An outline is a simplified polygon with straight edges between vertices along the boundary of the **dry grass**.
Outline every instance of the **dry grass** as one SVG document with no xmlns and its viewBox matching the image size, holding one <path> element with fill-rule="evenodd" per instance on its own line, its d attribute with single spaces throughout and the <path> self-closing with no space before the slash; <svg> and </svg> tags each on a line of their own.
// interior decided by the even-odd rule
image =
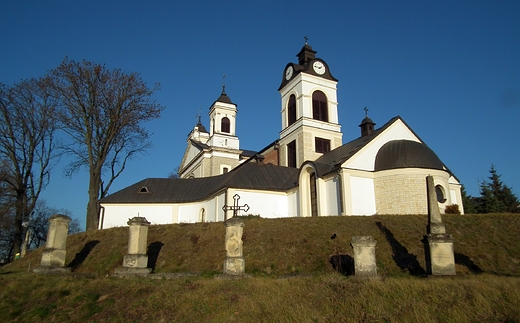
<svg viewBox="0 0 520 323">
<path fill-rule="evenodd" d="M 73 268 L 73 274 L 64 276 L 40 276 L 27 273 L 29 265 L 34 268 L 39 262 L 41 250 L 33 251 L 21 260 L 0 268 L 0 322 L 216 322 L 520 322 L 520 217 L 516 215 L 452 215 L 443 217 L 448 233 L 453 234 L 458 276 L 450 278 L 421 278 L 425 268 L 424 249 L 421 240 L 426 230 L 426 216 L 379 216 L 370 217 L 342 217 L 296 218 L 270 220 L 257 218 L 244 219 L 244 252 L 249 278 L 236 280 L 214 279 L 214 274 L 221 273 L 225 255 L 224 244 L 225 226 L 221 223 L 207 223 L 151 226 L 148 234 L 149 254 L 156 273 L 175 272 L 196 274 L 170 280 L 162 279 L 119 279 L 106 276 L 121 266 L 127 248 L 128 228 L 117 228 L 69 236 L 67 243 L 67 264 Z M 341 258 L 351 253 L 350 240 L 353 235 L 372 235 L 378 242 L 375 248 L 380 281 L 362 281 L 335 273 L 329 260 L 332 255 Z"/>
<path fill-rule="evenodd" d="M 379 273 L 384 276 L 397 276 L 410 273 L 419 275 L 425 270 L 424 248 L 421 240 L 426 231 L 427 216 L 387 216 L 379 215 L 371 217 L 336 217 L 269 219 L 254 218 L 244 219 L 244 254 L 246 262 L 246 272 L 250 274 L 276 276 L 280 275 L 329 273 L 333 271 L 329 258 L 332 254 L 342 256 L 352 253 L 350 238 L 356 235 L 371 235 L 377 240 L 376 253 Z M 453 235 L 458 274 L 485 273 L 508 275 L 520 275 L 520 215 L 502 215 L 449 215 L 443 216 L 447 231 Z M 148 236 L 150 265 L 155 265 L 155 272 L 188 272 L 208 275 L 221 272 L 225 255 L 224 243 L 225 227 L 222 223 L 199 223 L 150 226 Z M 86 232 L 69 236 L 67 243 L 67 263 L 77 273 L 109 274 L 121 265 L 126 251 L 128 239 L 128 229 L 123 227 L 93 232 Z M 31 252 L 23 259 L 0 269 L 4 271 L 26 271 L 28 267 L 38 265 L 42 249 Z M 330 239 L 335 232 L 336 238 Z"/>
<path fill-rule="evenodd" d="M 336 274 L 328 274 L 305 277 L 280 278 L 254 277 L 237 280 L 211 279 L 200 276 L 170 280 L 95 278 L 46 276 L 37 278 L 33 275 L 21 274 L 0 275 L 0 282 L 4 287 L 0 292 L 0 321 L 43 322 L 253 322 L 520 322 L 520 278 L 486 275 L 430 279 L 408 278 L 389 278 L 379 281 L 361 281 Z"/>
</svg>

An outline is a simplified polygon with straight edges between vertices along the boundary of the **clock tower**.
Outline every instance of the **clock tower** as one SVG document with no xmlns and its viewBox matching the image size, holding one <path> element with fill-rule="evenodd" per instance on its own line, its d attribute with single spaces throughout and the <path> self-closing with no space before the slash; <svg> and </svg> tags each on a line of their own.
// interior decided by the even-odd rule
<svg viewBox="0 0 520 323">
<path fill-rule="evenodd" d="M 307 160 L 315 160 L 323 154 L 342 145 L 342 134 L 338 119 L 336 87 L 338 80 L 333 77 L 326 62 L 316 56 L 316 52 L 306 42 L 298 54 L 298 63 L 288 63 L 284 70 L 281 84 L 278 90 L 281 95 L 281 111 L 282 129 L 280 133 L 280 166 L 299 167 Z"/>
</svg>

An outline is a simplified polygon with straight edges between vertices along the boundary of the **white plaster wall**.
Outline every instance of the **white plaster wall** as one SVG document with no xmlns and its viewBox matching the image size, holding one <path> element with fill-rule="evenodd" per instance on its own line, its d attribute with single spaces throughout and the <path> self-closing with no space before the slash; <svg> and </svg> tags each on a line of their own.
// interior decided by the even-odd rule
<svg viewBox="0 0 520 323">
<path fill-rule="evenodd" d="M 201 209 L 204 208 L 206 215 L 206 222 L 215 222 L 215 208 L 216 198 L 210 199 L 212 200 L 193 203 L 187 203 L 179 204 L 178 211 L 178 223 L 195 223 L 200 221 L 199 218 Z"/>
<path fill-rule="evenodd" d="M 289 217 L 288 202 L 287 194 L 276 192 L 269 192 L 236 190 L 236 193 L 240 195 L 239 205 L 249 204 L 250 209 L 246 212 L 241 212 L 240 215 L 244 215 L 248 214 L 259 215 L 264 218 L 276 218 Z"/>
<path fill-rule="evenodd" d="M 340 190 L 339 188 L 340 182 L 338 176 L 334 176 L 325 180 L 324 184 L 325 192 L 324 200 L 325 204 L 322 210 L 322 215 L 339 215 L 341 212 L 340 205 L 341 201 L 339 195 Z"/>
<path fill-rule="evenodd" d="M 288 209 L 288 215 L 289 217 L 293 217 L 300 216 L 298 212 L 299 198 L 298 190 L 296 189 L 288 193 L 287 197 Z"/>
<path fill-rule="evenodd" d="M 219 194 L 216 199 L 216 203 L 214 206 L 214 213 L 216 216 L 216 221 L 224 221 L 224 213 L 221 207 L 225 205 L 225 194 L 224 192 L 220 194 Z"/>
<path fill-rule="evenodd" d="M 457 199 L 457 195 L 455 190 L 450 190 L 451 204 L 460 204 L 458 200 Z"/>
<path fill-rule="evenodd" d="M 389 141 L 405 139 L 420 142 L 416 136 L 404 124 L 401 120 L 398 120 L 388 128 L 381 134 L 355 155 L 343 164 L 342 167 L 370 171 L 374 171 L 375 162 L 375 158 L 380 148 Z"/>
<path fill-rule="evenodd" d="M 364 178 L 352 176 L 350 178 L 351 189 L 352 187 L 351 193 L 352 215 L 372 215 L 376 214 L 376 206 L 375 199 L 374 184 L 373 179 L 369 178 Z"/>
<path fill-rule="evenodd" d="M 104 209 L 103 228 L 107 228 L 121 226 L 126 226 L 129 219 L 137 216 L 144 217 L 152 224 L 167 224 L 172 223 L 173 204 L 133 204 L 117 205 L 109 204 L 107 205 L 102 205 Z"/>
</svg>

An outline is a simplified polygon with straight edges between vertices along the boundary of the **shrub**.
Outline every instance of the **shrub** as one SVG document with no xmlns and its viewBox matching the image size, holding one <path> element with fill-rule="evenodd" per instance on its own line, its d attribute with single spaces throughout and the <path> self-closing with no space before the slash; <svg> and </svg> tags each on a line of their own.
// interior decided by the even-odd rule
<svg viewBox="0 0 520 323">
<path fill-rule="evenodd" d="M 461 214 L 458 204 L 453 204 L 446 206 L 445 210 L 445 214 Z"/>
</svg>

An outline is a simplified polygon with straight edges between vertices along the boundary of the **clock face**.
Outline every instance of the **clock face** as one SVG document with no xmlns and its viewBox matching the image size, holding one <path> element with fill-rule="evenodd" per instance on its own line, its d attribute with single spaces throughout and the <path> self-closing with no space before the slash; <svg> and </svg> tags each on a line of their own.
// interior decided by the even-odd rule
<svg viewBox="0 0 520 323">
<path fill-rule="evenodd" d="M 316 73 L 320 75 L 322 75 L 324 74 L 326 69 L 324 64 L 320 61 L 315 61 L 313 64 L 313 68 Z"/>
<path fill-rule="evenodd" d="M 286 80 L 288 80 L 292 77 L 293 73 L 293 68 L 294 67 L 290 66 L 286 69 L 285 76 Z"/>
</svg>

